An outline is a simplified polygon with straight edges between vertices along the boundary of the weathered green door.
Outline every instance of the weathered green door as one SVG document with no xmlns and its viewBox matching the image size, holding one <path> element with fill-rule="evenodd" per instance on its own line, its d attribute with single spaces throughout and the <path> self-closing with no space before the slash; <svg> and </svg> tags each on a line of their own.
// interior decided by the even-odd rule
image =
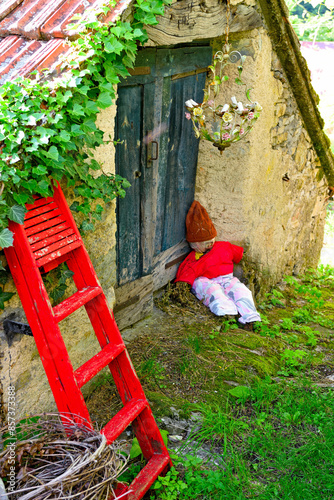
<svg viewBox="0 0 334 500">
<path fill-rule="evenodd" d="M 117 277 L 119 286 L 129 283 L 132 291 L 126 291 L 127 302 L 134 303 L 136 295 L 140 301 L 140 294 L 134 282 L 145 283 L 145 293 L 159 288 L 175 276 L 176 264 L 186 252 L 185 235 L 185 218 L 194 196 L 198 149 L 198 141 L 193 132 L 191 122 L 185 118 L 185 101 L 190 98 L 202 103 L 207 69 L 213 55 L 210 47 L 192 47 L 177 49 L 145 49 L 139 53 L 133 75 L 118 87 L 118 94 L 115 138 L 123 142 L 116 147 L 116 172 L 129 180 L 131 184 L 124 199 L 119 199 L 117 206 Z"/>
</svg>

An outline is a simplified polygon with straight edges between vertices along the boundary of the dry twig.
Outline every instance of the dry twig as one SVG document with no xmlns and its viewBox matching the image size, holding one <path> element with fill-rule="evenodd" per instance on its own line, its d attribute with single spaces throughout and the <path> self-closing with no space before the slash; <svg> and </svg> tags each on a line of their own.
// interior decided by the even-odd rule
<svg viewBox="0 0 334 500">
<path fill-rule="evenodd" d="M 120 452 L 121 443 L 114 443 L 107 445 L 105 436 L 94 430 L 88 428 L 80 417 L 55 414 L 43 414 L 21 421 L 16 427 L 16 443 L 10 435 L 6 427 L 0 430 L 4 438 L 8 434 L 7 447 L 0 455 L 0 476 L 4 478 L 8 477 L 10 458 L 10 444 L 15 442 L 16 468 L 16 491 L 7 493 L 9 500 L 46 500 L 50 499 L 87 500 L 108 499 L 113 493 L 118 477 L 124 470 L 127 460 Z"/>
</svg>

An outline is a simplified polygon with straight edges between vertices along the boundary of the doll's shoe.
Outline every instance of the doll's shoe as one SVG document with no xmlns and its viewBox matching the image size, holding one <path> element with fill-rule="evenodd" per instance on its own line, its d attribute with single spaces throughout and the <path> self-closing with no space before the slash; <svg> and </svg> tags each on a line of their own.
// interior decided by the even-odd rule
<svg viewBox="0 0 334 500">
<path fill-rule="evenodd" d="M 241 324 L 241 328 L 247 331 L 254 331 L 254 323 L 256 322 L 248 322 L 250 323 Z"/>
</svg>

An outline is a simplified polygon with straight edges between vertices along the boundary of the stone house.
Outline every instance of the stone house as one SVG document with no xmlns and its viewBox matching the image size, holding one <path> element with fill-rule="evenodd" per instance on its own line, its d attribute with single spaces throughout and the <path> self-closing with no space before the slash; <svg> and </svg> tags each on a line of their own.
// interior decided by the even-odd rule
<svg viewBox="0 0 334 500">
<path fill-rule="evenodd" d="M 283 0 L 231 0 L 230 33 L 229 39 L 234 49 L 247 56 L 243 75 L 252 89 L 252 97 L 262 105 L 263 111 L 251 134 L 221 153 L 209 143 L 195 139 L 191 124 L 184 117 L 184 102 L 190 98 L 201 101 L 213 52 L 222 47 L 226 25 L 226 2 L 219 0 L 176 0 L 167 8 L 158 25 L 148 28 L 149 42 L 140 50 L 131 76 L 119 85 L 117 103 L 100 113 L 99 125 L 106 133 L 106 143 L 96 151 L 96 158 L 106 170 L 120 174 L 132 183 L 125 198 L 108 208 L 95 232 L 83 237 L 102 285 L 121 329 L 150 314 L 153 307 L 153 293 L 175 277 L 177 267 L 188 251 L 185 235 L 185 216 L 194 197 L 206 207 L 217 229 L 218 237 L 248 248 L 244 263 L 244 274 L 256 294 L 275 283 L 285 274 L 302 272 L 308 267 L 317 265 L 322 244 L 328 186 L 334 186 L 334 164 L 317 106 L 317 97 L 311 85 L 309 72 L 299 49 L 299 43 L 288 20 L 288 12 Z M 36 69 L 57 66 L 58 57 L 69 49 L 64 42 L 66 27 L 74 13 L 80 13 L 95 2 L 79 0 L 59 1 L 8 0 L 0 8 L 0 83 Z M 8 340 L 0 325 L 0 346 L 3 353 L 0 383 L 5 395 L 7 386 L 13 383 L 17 390 L 17 417 L 53 408 L 53 399 L 32 337 L 17 335 Z M 97 345 L 83 310 L 79 310 L 60 324 L 75 369 L 97 351 Z M 25 322 L 19 299 L 14 296 L 0 317 Z M 132 0 L 119 0 L 107 20 L 112 21 L 118 16 L 129 19 L 132 13 Z M 221 98 L 224 103 L 239 92 L 231 78 L 221 90 Z M 109 140 L 109 136 L 122 141 L 116 148 Z M 8 283 L 5 290 L 13 290 L 13 283 Z M 68 201 L 74 197 L 66 190 Z"/>
</svg>

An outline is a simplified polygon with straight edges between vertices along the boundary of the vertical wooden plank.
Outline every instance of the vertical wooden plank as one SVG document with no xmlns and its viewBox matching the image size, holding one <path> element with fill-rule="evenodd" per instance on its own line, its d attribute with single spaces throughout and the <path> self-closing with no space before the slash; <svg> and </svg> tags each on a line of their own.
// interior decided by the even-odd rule
<svg viewBox="0 0 334 500">
<path fill-rule="evenodd" d="M 154 178 L 158 169 L 160 153 L 159 151 L 160 135 L 160 131 L 159 127 L 160 123 L 160 115 L 157 120 L 156 111 L 156 93 L 159 89 L 158 81 L 144 85 L 143 120 L 143 143 L 141 159 L 141 231 L 142 267 L 142 274 L 145 275 L 151 274 L 154 251 L 155 215 L 155 198 L 153 194 L 154 187 L 153 186 Z M 158 156 L 157 160 L 151 160 L 152 156 L 154 157 Z"/>
<path fill-rule="evenodd" d="M 185 219 L 194 197 L 199 141 L 194 135 L 191 122 L 185 118 L 185 101 L 190 98 L 198 102 L 203 101 L 206 74 L 204 73 L 174 80 L 171 83 L 170 115 L 169 130 L 169 143 L 166 175 L 164 181 L 166 188 L 164 200 L 159 200 L 163 205 L 165 216 L 162 232 L 161 251 L 165 250 L 185 239 Z"/>
<path fill-rule="evenodd" d="M 156 202 L 156 216 L 155 239 L 154 248 L 155 246 L 155 255 L 158 255 L 162 251 L 163 229 L 165 224 L 165 220 L 168 216 L 165 211 L 165 203 L 166 191 L 168 187 L 166 182 L 168 169 L 168 153 L 170 145 L 169 134 L 170 127 L 171 89 L 171 79 L 169 77 L 161 79 L 161 124 L 163 128 L 163 131 L 160 137 L 160 143 L 159 166 L 158 176 L 156 180 L 157 187 L 156 188 L 157 193 Z"/>
<path fill-rule="evenodd" d="M 141 184 L 141 168 L 142 130 L 142 115 L 143 85 L 128 87 L 119 87 L 118 94 L 115 138 L 125 142 L 116 146 L 116 172 L 131 183 L 131 187 L 127 189 L 125 198 L 117 200 L 117 259 L 118 285 L 140 278 L 142 271 L 142 258 L 140 242 L 141 214 L 141 202 L 140 198 Z"/>
</svg>

